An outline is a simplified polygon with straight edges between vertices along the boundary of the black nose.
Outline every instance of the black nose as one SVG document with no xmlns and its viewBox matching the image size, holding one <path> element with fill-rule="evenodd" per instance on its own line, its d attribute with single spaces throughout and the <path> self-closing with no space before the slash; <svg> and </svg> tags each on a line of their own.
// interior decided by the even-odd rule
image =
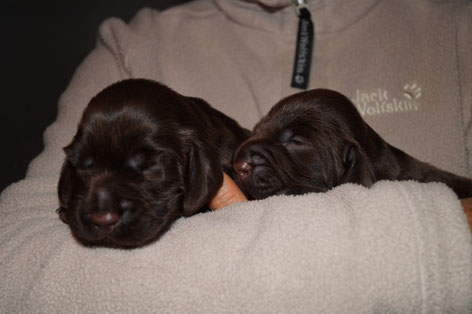
<svg viewBox="0 0 472 314">
<path fill-rule="evenodd" d="M 263 151 L 258 143 L 251 143 L 249 142 L 241 146 L 236 153 L 233 163 L 233 168 L 236 173 L 240 179 L 244 179 L 250 175 L 253 171 L 255 167 L 267 164 L 267 162 Z"/>
</svg>

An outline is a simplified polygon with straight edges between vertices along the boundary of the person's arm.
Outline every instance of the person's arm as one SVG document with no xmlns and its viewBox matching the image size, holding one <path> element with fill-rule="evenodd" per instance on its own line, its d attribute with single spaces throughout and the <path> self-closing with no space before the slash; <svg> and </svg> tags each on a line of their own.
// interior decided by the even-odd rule
<svg viewBox="0 0 472 314">
<path fill-rule="evenodd" d="M 223 183 L 217 193 L 214 197 L 209 204 L 209 207 L 213 210 L 217 210 L 223 207 L 236 203 L 243 202 L 247 201 L 247 199 L 232 179 L 225 173 L 223 173 Z"/>
<path fill-rule="evenodd" d="M 461 101 L 463 108 L 463 127 L 465 138 L 465 144 L 467 155 L 467 160 L 469 165 L 469 169 L 472 169 L 472 89 L 472 36 L 470 36 L 472 29 L 472 19 L 470 18 L 472 15 L 472 2 L 469 2 L 461 13 L 458 22 L 457 39 L 457 53 L 458 63 L 457 61 L 460 88 L 461 94 Z M 469 171 L 469 176 L 472 175 Z"/>
<path fill-rule="evenodd" d="M 244 202 L 248 200 L 232 179 L 225 173 L 223 173 L 224 177 L 223 183 L 221 187 L 215 196 L 210 202 L 209 206 L 212 210 L 216 210 L 235 203 Z M 468 220 L 471 231 L 472 231 L 472 197 L 467 199 L 462 199 L 461 203 Z"/>
<path fill-rule="evenodd" d="M 471 231 L 472 231 L 472 198 L 466 198 L 468 199 L 463 199 L 461 200 L 462 206 L 467 217 Z"/>
</svg>

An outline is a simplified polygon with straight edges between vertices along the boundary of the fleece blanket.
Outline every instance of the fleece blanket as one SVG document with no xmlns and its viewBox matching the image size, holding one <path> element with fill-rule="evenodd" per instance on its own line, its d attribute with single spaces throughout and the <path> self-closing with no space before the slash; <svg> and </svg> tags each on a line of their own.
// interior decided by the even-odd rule
<svg viewBox="0 0 472 314">
<path fill-rule="evenodd" d="M 83 247 L 71 237 L 68 226 L 59 221 L 54 211 L 56 204 L 55 198 L 42 193 L 50 182 L 29 180 L 10 187 L 1 197 L 0 262 L 0 312 L 7 313 L 145 313 L 151 312 L 182 313 L 363 313 L 367 312 L 426 313 L 466 313 L 472 310 L 472 238 L 459 202 L 451 190 L 442 184 L 422 184 L 411 182 L 379 182 L 370 189 L 355 185 L 342 185 L 326 193 L 297 196 L 282 196 L 230 206 L 218 211 L 201 214 L 180 220 L 157 242 L 143 248 L 128 250 Z M 23 195 L 21 201 L 13 197 L 20 189 Z"/>
</svg>

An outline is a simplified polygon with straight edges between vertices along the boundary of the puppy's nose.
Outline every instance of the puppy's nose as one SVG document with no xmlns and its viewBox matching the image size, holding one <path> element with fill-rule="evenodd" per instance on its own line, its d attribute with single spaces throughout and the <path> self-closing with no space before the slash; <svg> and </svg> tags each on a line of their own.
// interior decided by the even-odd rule
<svg viewBox="0 0 472 314">
<path fill-rule="evenodd" d="M 96 196 L 97 206 L 97 210 L 90 214 L 90 218 L 93 224 L 100 227 L 104 228 L 113 226 L 119 222 L 123 213 L 130 210 L 133 206 L 133 201 L 126 199 L 117 199 L 116 195 L 108 187 L 102 187 L 98 189 Z"/>
<path fill-rule="evenodd" d="M 262 153 L 258 144 L 256 143 L 247 143 L 242 145 L 235 155 L 235 158 L 233 162 L 233 168 L 236 173 L 240 179 L 246 179 L 253 172 L 255 167 L 267 164 L 267 162 Z"/>
<path fill-rule="evenodd" d="M 119 214 L 116 212 L 95 212 L 91 214 L 91 219 L 92 221 L 95 225 L 103 227 L 115 225 L 119 220 L 120 218 Z"/>
<path fill-rule="evenodd" d="M 250 174 L 252 170 L 252 166 L 249 163 L 249 162 L 243 159 L 244 160 L 238 160 L 233 163 L 233 168 L 238 176 L 242 179 L 246 178 Z"/>
</svg>

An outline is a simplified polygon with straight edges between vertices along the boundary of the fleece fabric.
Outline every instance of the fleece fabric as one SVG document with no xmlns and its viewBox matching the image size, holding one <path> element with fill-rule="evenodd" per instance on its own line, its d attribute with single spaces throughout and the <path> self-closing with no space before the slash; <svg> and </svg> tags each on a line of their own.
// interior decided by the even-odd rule
<svg viewBox="0 0 472 314">
<path fill-rule="evenodd" d="M 0 308 L 2 313 L 398 313 L 469 313 L 472 309 L 472 238 L 459 202 L 452 191 L 442 184 L 422 184 L 411 182 L 379 182 L 370 189 L 355 185 L 343 185 L 326 193 L 273 197 L 263 200 L 229 206 L 219 211 L 206 213 L 180 220 L 157 242 L 144 248 L 125 250 L 83 247 L 71 237 L 68 227 L 57 220 L 52 209 L 56 204 L 52 197 L 40 197 L 55 184 L 35 181 L 41 188 L 35 188 L 31 179 L 8 190 L 2 201 L 2 218 L 0 253 Z M 15 201 L 12 196 L 23 190 L 24 201 Z"/>
<path fill-rule="evenodd" d="M 121 79 L 142 77 L 160 81 L 183 94 L 203 98 L 250 129 L 280 98 L 299 91 L 290 87 L 298 22 L 294 2 L 281 0 L 242 1 L 232 0 L 200 0 L 162 12 L 143 8 L 128 25 L 117 19 L 106 20 L 100 28 L 96 47 L 77 70 L 67 89 L 60 98 L 58 118 L 45 132 L 45 149 L 30 165 L 26 179 L 7 188 L 0 197 L 0 312 L 61 312 L 326 312 L 471 312 L 472 288 L 472 238 L 457 197 L 443 184 L 420 184 L 409 182 L 382 182 L 369 189 L 353 185 L 341 186 L 327 193 L 293 197 L 283 196 L 231 206 L 220 211 L 179 220 L 160 241 L 138 250 L 88 249 L 77 244 L 55 212 L 58 205 L 56 187 L 64 154 L 61 148 L 71 141 L 84 107 L 95 94 L 108 85 Z M 308 0 L 307 4 L 315 26 L 315 45 L 309 88 L 323 87 L 335 89 L 349 96 L 370 125 L 388 141 L 416 157 L 457 174 L 468 175 L 468 150 L 472 145 L 470 133 L 472 25 L 470 1 L 438 1 Z"/>
<path fill-rule="evenodd" d="M 355 103 L 360 113 L 373 128 L 389 142 L 415 157 L 460 175 L 469 175 L 468 154 L 470 115 L 472 100 L 472 4 L 468 1 L 444 1 L 316 0 L 307 2 L 315 28 L 315 38 L 309 88 L 330 88 L 344 93 Z M 299 90 L 290 87 L 294 61 L 298 23 L 294 1 L 262 1 L 264 6 L 256 1 L 217 0 L 194 2 L 179 8 L 162 12 L 143 10 L 129 26 L 117 19 L 108 20 L 100 29 L 101 43 L 114 60 L 106 59 L 105 66 L 118 68 L 120 78 L 143 77 L 162 80 L 182 93 L 201 97 L 250 128 L 280 99 Z"/>
</svg>

